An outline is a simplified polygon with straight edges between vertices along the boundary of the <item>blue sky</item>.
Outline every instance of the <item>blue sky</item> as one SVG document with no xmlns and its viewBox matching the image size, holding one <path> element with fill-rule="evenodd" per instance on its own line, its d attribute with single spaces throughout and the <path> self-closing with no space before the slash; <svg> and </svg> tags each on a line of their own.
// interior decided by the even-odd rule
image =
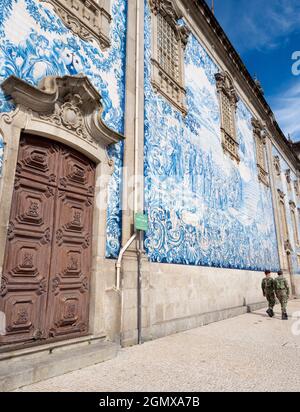
<svg viewBox="0 0 300 412">
<path fill-rule="evenodd" d="M 300 0 L 215 0 L 215 15 L 231 41 L 241 56 L 252 76 L 256 75 L 261 82 L 264 90 L 266 99 L 273 110 L 278 122 L 286 135 L 290 133 L 293 140 L 300 140 L 300 76 L 292 75 L 292 54 L 296 51 L 300 51 Z M 209 5 L 212 0 L 206 0 Z"/>
</svg>

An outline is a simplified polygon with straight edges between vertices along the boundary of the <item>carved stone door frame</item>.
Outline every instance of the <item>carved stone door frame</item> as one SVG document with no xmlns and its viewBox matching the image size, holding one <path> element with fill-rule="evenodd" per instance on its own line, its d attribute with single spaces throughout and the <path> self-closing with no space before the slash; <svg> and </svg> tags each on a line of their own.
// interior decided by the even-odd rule
<svg viewBox="0 0 300 412">
<path fill-rule="evenodd" d="M 0 181 L 0 286 L 2 276 L 5 248 L 10 214 L 18 152 L 21 133 L 27 133 L 60 142 L 82 153 L 93 161 L 96 165 L 95 205 L 93 215 L 92 256 L 91 290 L 90 297 L 90 333 L 96 335 L 104 334 L 104 312 L 101 307 L 105 291 L 103 281 L 101 277 L 103 262 L 105 258 L 107 196 L 109 179 L 113 172 L 113 163 L 107 154 L 107 147 L 124 139 L 121 135 L 108 128 L 102 120 L 101 115 L 103 108 L 101 104 L 101 97 L 86 76 L 80 76 L 47 77 L 40 83 L 39 87 L 35 87 L 14 76 L 12 76 L 2 83 L 2 88 L 7 95 L 11 96 L 17 107 L 13 112 L 0 114 L 0 133 L 4 141 L 4 151 L 2 177 Z"/>
</svg>

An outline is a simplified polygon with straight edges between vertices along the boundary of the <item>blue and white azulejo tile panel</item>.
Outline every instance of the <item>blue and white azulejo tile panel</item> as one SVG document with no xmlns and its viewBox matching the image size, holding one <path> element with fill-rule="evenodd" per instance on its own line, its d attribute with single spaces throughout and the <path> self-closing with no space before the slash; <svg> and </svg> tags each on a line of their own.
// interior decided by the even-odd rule
<svg viewBox="0 0 300 412">
<path fill-rule="evenodd" d="M 1 0 L 0 5 L 0 83 L 11 75 L 15 75 L 34 85 L 38 84 L 40 80 L 46 76 L 51 76 L 75 75 L 82 72 L 90 79 L 101 95 L 104 108 L 103 118 L 107 125 L 118 132 L 123 133 L 124 121 L 125 77 L 125 64 L 127 4 L 127 0 L 112 0 L 112 21 L 111 34 L 112 46 L 107 50 L 102 52 L 96 44 L 84 41 L 67 29 L 48 3 L 35 0 Z M 107 212 L 107 257 L 114 257 L 118 254 L 120 246 L 121 228 L 120 193 L 123 151 L 123 145 L 119 144 L 109 149 L 109 155 L 114 158 L 115 170 L 110 184 L 109 195 L 109 208 Z M 0 111 L 5 112 L 13 110 L 13 105 L 9 98 L 0 91 Z M 2 164 L 3 148 L 3 143 L 0 143 L 0 158 Z"/>
<path fill-rule="evenodd" d="M 241 161 L 239 165 L 224 154 L 221 144 L 220 114 L 214 74 L 219 70 L 195 37 L 191 34 L 185 55 L 185 71 L 188 113 L 186 119 L 162 97 L 154 92 L 151 85 L 151 18 L 147 0 L 146 0 L 145 31 L 145 192 L 146 210 L 149 216 L 150 226 L 145 243 L 147 252 L 151 261 L 190 265 L 198 265 L 259 271 L 268 268 L 278 271 L 279 263 L 272 202 L 270 190 L 258 181 L 255 150 L 251 121 L 251 114 L 242 101 L 238 103 L 237 122 Z"/>
</svg>

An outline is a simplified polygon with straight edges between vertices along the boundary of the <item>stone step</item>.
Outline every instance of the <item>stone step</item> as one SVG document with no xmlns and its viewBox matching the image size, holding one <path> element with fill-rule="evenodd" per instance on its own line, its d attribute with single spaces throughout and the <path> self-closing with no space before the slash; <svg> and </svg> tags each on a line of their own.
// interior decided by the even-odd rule
<svg viewBox="0 0 300 412">
<path fill-rule="evenodd" d="M 251 313 L 259 310 L 265 308 L 267 309 L 268 305 L 267 301 L 265 300 L 266 301 L 251 304 L 247 305 L 248 313 Z"/>
<path fill-rule="evenodd" d="M 17 361 L 21 358 L 24 358 L 26 355 L 26 359 L 39 357 L 48 355 L 55 351 L 68 350 L 82 346 L 86 346 L 91 344 L 98 343 L 101 341 L 105 341 L 106 339 L 105 335 L 100 335 L 96 336 L 92 335 L 88 335 L 86 336 L 80 337 L 48 343 L 38 344 L 34 345 L 30 344 L 27 346 L 23 344 L 22 346 L 15 345 L 11 345 L 0 347 L 0 365 L 3 360 L 12 360 Z"/>
<path fill-rule="evenodd" d="M 77 347 L 73 342 L 71 346 L 66 346 L 51 349 L 47 354 L 44 352 L 40 355 L 33 351 L 27 356 L 24 354 L 16 360 L 16 356 L 1 360 L 0 365 L 0 392 L 7 392 L 15 389 L 57 376 L 61 375 L 112 359 L 117 355 L 119 347 L 116 343 L 101 340 L 85 345 L 81 343 Z"/>
</svg>

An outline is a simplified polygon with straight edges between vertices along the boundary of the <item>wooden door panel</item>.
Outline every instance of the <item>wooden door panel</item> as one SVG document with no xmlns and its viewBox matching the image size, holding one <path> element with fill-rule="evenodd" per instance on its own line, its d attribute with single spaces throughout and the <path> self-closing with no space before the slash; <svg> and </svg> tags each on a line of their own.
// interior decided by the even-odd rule
<svg viewBox="0 0 300 412">
<path fill-rule="evenodd" d="M 0 345 L 28 341 L 34 341 L 42 338 L 45 331 L 43 329 L 44 319 L 43 314 L 45 310 L 46 300 L 46 296 L 40 296 L 32 291 L 22 292 L 19 289 L 15 292 L 12 288 L 10 293 L 4 298 L 4 308 L 2 309 L 6 315 L 6 335 L 1 337 L 0 338 Z"/>
<path fill-rule="evenodd" d="M 55 226 L 56 234 L 56 244 L 59 246 L 66 242 L 70 241 L 75 244 L 79 244 L 84 248 L 88 248 L 90 244 L 92 211 L 93 199 L 88 198 L 74 193 L 59 191 L 58 198 L 56 202 L 56 222 Z"/>
<path fill-rule="evenodd" d="M 21 290 L 36 290 L 41 287 L 41 282 L 47 281 L 50 261 L 50 253 L 48 245 L 43 244 L 38 241 L 32 241 L 25 239 L 14 238 L 10 243 L 9 247 L 7 247 L 7 256 L 8 258 L 5 267 L 5 271 L 3 275 L 7 282 L 7 288 L 10 292 L 10 289 L 16 290 L 18 287 Z"/>
<path fill-rule="evenodd" d="M 95 165 L 84 156 L 76 152 L 71 149 L 67 148 L 61 150 L 60 163 L 60 171 L 59 188 L 63 190 L 76 192 L 82 194 L 89 196 L 93 196 L 94 192 L 95 180 Z"/>
<path fill-rule="evenodd" d="M 15 189 L 11 209 L 11 215 L 8 233 L 8 240 L 11 240 L 14 236 L 33 237 L 41 240 L 46 243 L 50 243 L 50 232 L 52 231 L 53 221 L 53 215 L 55 188 L 41 184 L 37 182 L 17 177 L 15 183 Z"/>
<path fill-rule="evenodd" d="M 63 145 L 35 136 L 25 135 L 21 138 L 7 239 L 3 273 L 0 291 L 0 310 L 6 314 L 6 335 L 0 338 L 0 345 L 45 339 L 71 337 L 88 333 L 89 289 L 91 270 L 91 245 L 94 185 L 95 181 L 95 166 L 82 155 Z"/>
<path fill-rule="evenodd" d="M 28 340 L 33 340 L 41 337 L 44 332 L 45 313 L 47 300 L 47 290 L 51 250 L 50 244 L 53 226 L 54 191 L 50 191 L 48 186 L 22 178 L 16 178 L 15 187 L 13 196 L 6 248 L 0 300 L 0 308 L 6 315 L 7 334 L 0 338 L 0 344 Z"/>
<path fill-rule="evenodd" d="M 75 335 L 83 335 L 88 333 L 88 292 L 82 292 L 78 287 L 74 288 L 74 285 L 64 283 L 60 285 L 60 288 L 58 293 L 52 301 L 53 305 L 50 312 L 52 320 L 49 331 L 49 337 L 52 338 L 63 336 L 71 338 Z"/>
<path fill-rule="evenodd" d="M 57 186 L 57 166 L 59 158 L 59 145 L 52 141 L 41 138 L 37 136 L 26 135 L 21 136 L 17 167 L 16 170 L 16 176 L 21 176 L 24 178 L 32 179 L 51 186 Z"/>
<path fill-rule="evenodd" d="M 53 257 L 50 273 L 51 283 L 52 286 L 49 291 L 48 319 L 50 337 L 56 337 L 61 335 L 84 334 L 88 332 L 89 287 L 91 267 L 91 245 L 90 245 L 92 225 L 93 199 L 77 193 L 64 191 L 59 190 L 56 205 L 56 214 L 55 229 L 56 237 L 53 247 Z"/>
</svg>

